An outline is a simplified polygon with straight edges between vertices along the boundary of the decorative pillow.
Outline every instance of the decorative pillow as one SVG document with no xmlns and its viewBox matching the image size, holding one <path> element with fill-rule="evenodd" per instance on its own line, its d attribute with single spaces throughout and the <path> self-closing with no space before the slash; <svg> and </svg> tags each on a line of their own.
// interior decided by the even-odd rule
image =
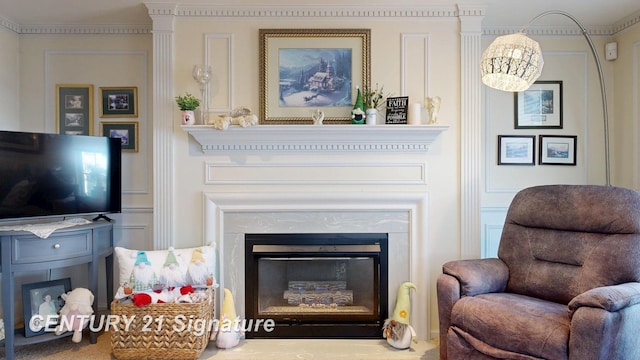
<svg viewBox="0 0 640 360">
<path fill-rule="evenodd" d="M 215 244 L 193 248 L 160 250 L 147 251 L 127 249 L 122 247 L 114 247 L 119 266 L 119 278 L 122 285 L 117 294 L 125 294 L 125 287 L 129 287 L 136 291 L 140 291 L 160 288 L 177 287 L 188 285 L 198 286 L 203 285 L 213 285 L 215 265 Z"/>
</svg>

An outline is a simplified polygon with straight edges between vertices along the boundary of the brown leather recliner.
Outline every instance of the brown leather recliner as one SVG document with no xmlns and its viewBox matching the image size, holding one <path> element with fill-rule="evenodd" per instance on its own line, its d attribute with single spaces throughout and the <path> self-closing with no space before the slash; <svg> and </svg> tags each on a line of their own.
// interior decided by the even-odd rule
<svg viewBox="0 0 640 360">
<path fill-rule="evenodd" d="M 640 196 L 635 190 L 593 185 L 549 185 L 524 189 L 517 194 L 509 207 L 498 250 L 498 258 L 454 261 L 445 264 L 437 282 L 437 293 L 440 327 L 440 360 L 491 359 L 573 359 L 578 360 L 601 359 L 640 359 Z"/>
</svg>

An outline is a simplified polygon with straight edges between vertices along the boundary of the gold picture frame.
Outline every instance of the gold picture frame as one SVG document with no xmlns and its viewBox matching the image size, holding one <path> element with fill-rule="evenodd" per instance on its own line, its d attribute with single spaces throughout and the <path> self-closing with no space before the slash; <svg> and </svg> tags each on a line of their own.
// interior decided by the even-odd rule
<svg viewBox="0 0 640 360">
<path fill-rule="evenodd" d="M 325 113 L 324 124 L 332 124 L 351 123 L 350 112 L 355 101 L 355 87 L 368 88 L 370 80 L 370 29 L 259 29 L 260 45 L 260 124 L 313 124 L 311 116 L 314 111 L 321 110 Z"/>
<path fill-rule="evenodd" d="M 137 87 L 133 86 L 131 87 L 100 87 L 101 95 L 101 107 L 100 118 L 133 118 L 138 117 Z"/>
<path fill-rule="evenodd" d="M 123 152 L 138 152 L 138 141 L 139 135 L 138 126 L 138 122 L 101 122 L 101 136 L 105 136 L 113 138 L 121 138 L 121 148 Z"/>
<path fill-rule="evenodd" d="M 57 132 L 61 134 L 76 135 L 92 135 L 93 131 L 93 85 L 81 84 L 56 84 L 56 120 Z"/>
</svg>

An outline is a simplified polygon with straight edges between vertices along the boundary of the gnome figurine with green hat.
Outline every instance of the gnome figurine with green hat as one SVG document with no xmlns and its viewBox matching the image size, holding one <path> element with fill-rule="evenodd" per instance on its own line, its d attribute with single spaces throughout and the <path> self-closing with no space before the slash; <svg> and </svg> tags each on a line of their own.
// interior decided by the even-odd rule
<svg viewBox="0 0 640 360">
<path fill-rule="evenodd" d="M 409 323 L 411 303 L 410 300 L 410 289 L 416 289 L 416 286 L 410 282 L 404 282 L 398 289 L 395 308 L 391 317 L 391 318 L 385 320 L 383 327 L 383 336 L 392 347 L 399 349 L 406 349 L 410 347 L 411 341 L 416 342 L 416 333 Z"/>
<path fill-rule="evenodd" d="M 356 87 L 357 91 L 357 95 L 355 104 L 351 113 L 352 124 L 365 124 L 365 117 L 364 104 L 361 91 L 359 87 Z"/>
</svg>

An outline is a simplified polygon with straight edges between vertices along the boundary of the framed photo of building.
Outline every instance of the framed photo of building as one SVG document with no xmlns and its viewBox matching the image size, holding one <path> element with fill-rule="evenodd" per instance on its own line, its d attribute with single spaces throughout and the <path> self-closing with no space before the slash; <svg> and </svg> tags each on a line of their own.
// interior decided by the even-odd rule
<svg viewBox="0 0 640 360">
<path fill-rule="evenodd" d="M 82 85 L 56 84 L 56 116 L 57 130 L 59 134 L 82 135 L 92 135 L 93 129 L 93 85 Z"/>
<path fill-rule="evenodd" d="M 563 112 L 562 81 L 536 81 L 530 88 L 524 91 L 514 93 L 515 125 L 516 129 L 563 129 Z"/>
<path fill-rule="evenodd" d="M 134 152 L 138 152 L 138 122 L 101 122 L 101 136 L 105 136 L 113 138 L 121 138 L 121 147 L 122 151 Z"/>
<path fill-rule="evenodd" d="M 535 136 L 498 135 L 498 165 L 535 165 Z"/>
<path fill-rule="evenodd" d="M 71 290 L 71 282 L 69 277 L 63 279 L 27 284 L 23 284 L 22 288 L 24 320 L 25 324 L 25 337 L 30 337 L 43 334 L 48 331 L 53 331 L 53 329 L 58 323 L 59 318 L 58 313 L 64 305 L 64 301 L 61 296 Z"/>
<path fill-rule="evenodd" d="M 540 135 L 539 162 L 540 165 L 571 165 L 575 166 L 576 164 L 577 136 L 551 135 Z"/>
<path fill-rule="evenodd" d="M 350 112 L 355 101 L 355 87 L 368 88 L 370 79 L 370 29 L 259 29 L 260 41 L 260 124 L 313 124 L 311 116 L 313 112 L 320 110 L 325 113 L 324 124 L 351 123 Z"/>
<path fill-rule="evenodd" d="M 101 87 L 101 110 L 100 117 L 104 118 L 113 117 L 127 118 L 134 117 L 138 117 L 137 94 L 137 87 Z"/>
</svg>

